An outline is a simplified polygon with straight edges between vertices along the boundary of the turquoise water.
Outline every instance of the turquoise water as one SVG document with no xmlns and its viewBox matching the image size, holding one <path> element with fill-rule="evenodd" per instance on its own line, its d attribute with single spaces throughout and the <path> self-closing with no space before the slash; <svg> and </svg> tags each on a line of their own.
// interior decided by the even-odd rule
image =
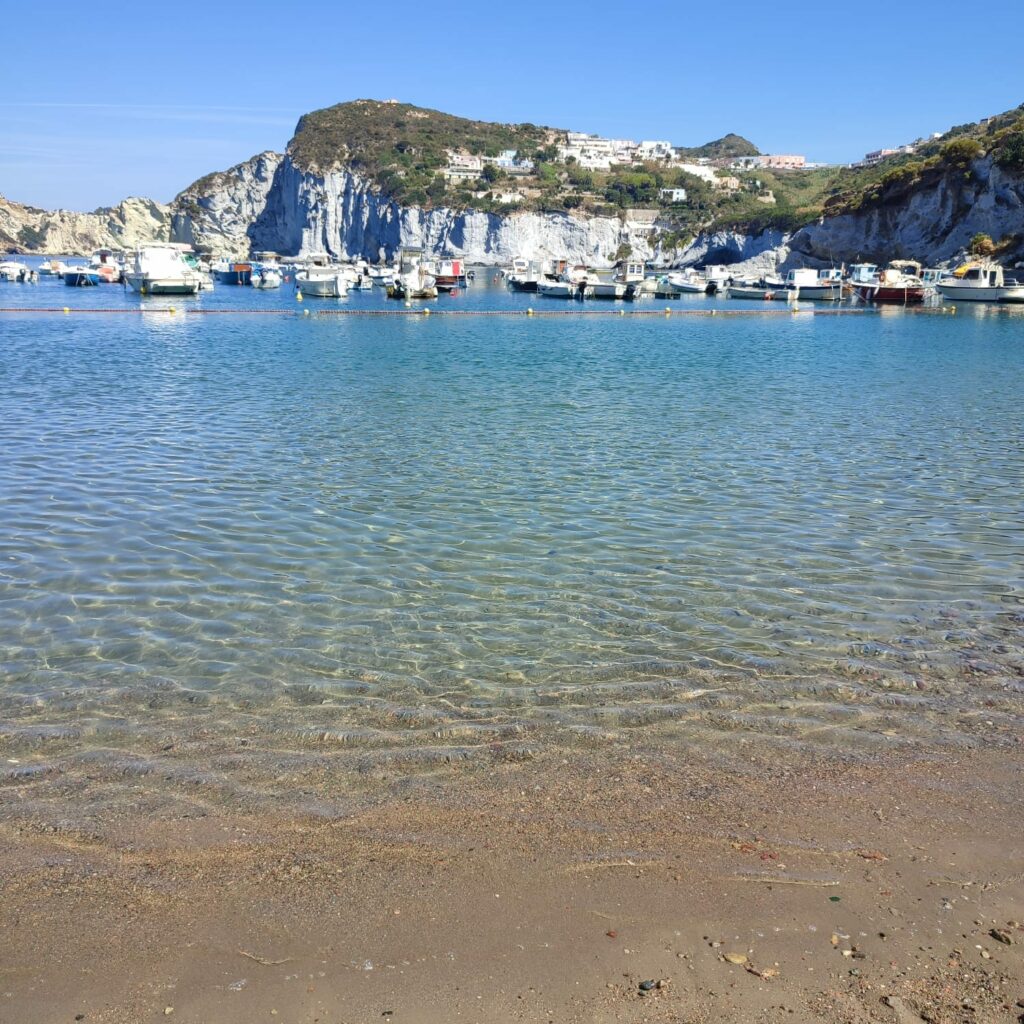
<svg viewBox="0 0 1024 1024">
<path fill-rule="evenodd" d="M 243 742 L 267 760 L 349 748 L 359 764 L 472 756 L 475 751 L 656 736 L 667 742 L 719 745 L 747 738 L 849 751 L 897 744 L 1007 743 L 1019 728 L 1024 690 L 1024 521 L 1024 310 L 962 309 L 955 315 L 894 311 L 838 317 L 406 318 L 0 314 L 0 749 L 21 774 L 35 758 L 82 758 L 95 748 L 143 759 L 164 744 Z M 0 304 L 138 307 L 143 300 L 114 288 L 75 290 L 45 281 L 34 287 L 0 284 Z M 380 293 L 354 295 L 344 303 L 223 288 L 178 307 L 384 308 Z M 543 298 L 509 295 L 484 276 L 465 295 L 437 300 L 434 310 L 542 306 Z M 672 310 L 709 308 L 702 297 Z"/>
</svg>

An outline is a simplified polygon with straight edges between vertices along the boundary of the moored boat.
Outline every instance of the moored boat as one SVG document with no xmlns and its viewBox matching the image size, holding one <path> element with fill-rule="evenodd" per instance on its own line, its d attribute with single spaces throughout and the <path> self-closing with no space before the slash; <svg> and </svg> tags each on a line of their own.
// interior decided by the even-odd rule
<svg viewBox="0 0 1024 1024">
<path fill-rule="evenodd" d="M 98 285 L 100 281 L 100 273 L 96 268 L 85 266 L 72 266 L 66 268 L 63 277 L 64 284 L 71 287 L 89 287 Z"/>
<path fill-rule="evenodd" d="M 785 287 L 784 283 L 762 279 L 755 281 L 743 280 L 726 282 L 724 286 L 719 289 L 724 298 L 731 299 L 769 301 L 788 301 L 793 298 L 793 292 Z"/>
<path fill-rule="evenodd" d="M 437 297 L 438 291 L 436 279 L 432 273 L 430 264 L 423 260 L 423 251 L 419 249 L 405 249 L 400 252 L 398 269 L 393 282 L 387 289 L 388 298 L 409 300 L 416 299 L 431 299 Z"/>
<path fill-rule="evenodd" d="M 252 285 L 253 265 L 248 262 L 221 261 L 213 265 L 212 272 L 217 283 L 228 285 L 241 286 Z"/>
<path fill-rule="evenodd" d="M 32 271 L 26 264 L 16 261 L 8 261 L 0 262 L 0 280 L 19 283 L 28 283 L 31 279 Z"/>
<path fill-rule="evenodd" d="M 295 274 L 295 288 L 303 295 L 324 298 L 343 298 L 347 296 L 349 285 L 348 275 L 341 268 L 333 266 L 324 266 L 310 265 Z"/>
<path fill-rule="evenodd" d="M 175 243 L 154 243 L 137 249 L 131 260 L 131 269 L 125 273 L 124 280 L 133 291 L 143 295 L 195 295 L 203 285 L 201 274 L 186 261 L 185 254 L 190 247 Z"/>
<path fill-rule="evenodd" d="M 282 280 L 282 276 L 281 272 L 278 268 L 270 266 L 261 266 L 253 269 L 251 277 L 251 283 L 254 288 L 261 289 L 274 289 L 280 287 Z"/>
<path fill-rule="evenodd" d="M 874 264 L 859 264 L 851 267 L 850 282 L 854 293 L 862 302 L 878 304 L 897 304 L 904 305 L 921 304 L 924 300 L 927 288 L 923 280 L 900 265 L 891 266 L 879 272 Z"/>
<path fill-rule="evenodd" d="M 1024 303 L 1024 283 L 1007 277 L 1002 266 L 988 261 L 965 265 L 954 272 L 953 276 L 937 282 L 936 289 L 943 298 L 953 301 L 1008 303 Z"/>
<path fill-rule="evenodd" d="M 797 268 L 789 271 L 785 280 L 785 287 L 794 294 L 794 298 L 812 301 L 837 301 L 841 299 L 843 288 L 839 271 L 818 271 L 808 268 Z"/>
</svg>

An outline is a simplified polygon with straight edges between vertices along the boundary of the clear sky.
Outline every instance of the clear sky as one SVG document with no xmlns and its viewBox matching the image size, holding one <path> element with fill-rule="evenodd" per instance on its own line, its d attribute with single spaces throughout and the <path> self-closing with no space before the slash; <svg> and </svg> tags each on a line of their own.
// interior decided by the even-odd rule
<svg viewBox="0 0 1024 1024">
<path fill-rule="evenodd" d="M 839 5 L 803 0 L 675 0 L 671 3 L 551 2 L 373 3 L 197 2 L 182 0 L 160 5 L 57 0 L 41 5 L 8 1 L 0 6 L 5 32 L 0 89 L 0 194 L 37 206 L 91 209 L 136 194 L 167 201 L 194 180 L 266 149 L 283 150 L 301 113 L 354 98 L 392 98 L 484 120 L 532 122 L 617 136 L 695 145 L 732 131 L 747 136 L 765 152 L 803 152 L 810 159 L 839 162 L 1024 103 L 1024 0 L 933 0 L 922 4 L 861 0 Z"/>
</svg>

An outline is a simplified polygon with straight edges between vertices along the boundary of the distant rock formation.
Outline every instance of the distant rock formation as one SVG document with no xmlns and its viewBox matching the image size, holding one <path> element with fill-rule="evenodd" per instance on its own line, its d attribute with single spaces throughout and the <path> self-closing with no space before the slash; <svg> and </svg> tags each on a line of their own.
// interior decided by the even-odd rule
<svg viewBox="0 0 1024 1024">
<path fill-rule="evenodd" d="M 153 241 L 166 241 L 170 239 L 171 221 L 169 207 L 149 199 L 127 198 L 113 208 L 102 208 L 90 213 L 80 213 L 63 210 L 47 211 L 19 204 L 0 196 L 0 251 L 57 255 L 62 254 L 90 253 L 100 248 L 129 249 Z"/>
</svg>

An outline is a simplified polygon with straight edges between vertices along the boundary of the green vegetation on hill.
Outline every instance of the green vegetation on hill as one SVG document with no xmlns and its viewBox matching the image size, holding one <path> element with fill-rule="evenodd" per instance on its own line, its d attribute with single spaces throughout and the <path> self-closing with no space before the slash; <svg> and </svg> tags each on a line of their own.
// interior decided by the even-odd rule
<svg viewBox="0 0 1024 1024">
<path fill-rule="evenodd" d="M 705 158 L 709 160 L 730 159 L 747 156 L 759 156 L 760 152 L 755 145 L 743 137 L 730 132 L 723 137 L 698 147 L 689 148 L 679 147 L 681 154 L 690 159 L 695 159 Z"/>
</svg>

